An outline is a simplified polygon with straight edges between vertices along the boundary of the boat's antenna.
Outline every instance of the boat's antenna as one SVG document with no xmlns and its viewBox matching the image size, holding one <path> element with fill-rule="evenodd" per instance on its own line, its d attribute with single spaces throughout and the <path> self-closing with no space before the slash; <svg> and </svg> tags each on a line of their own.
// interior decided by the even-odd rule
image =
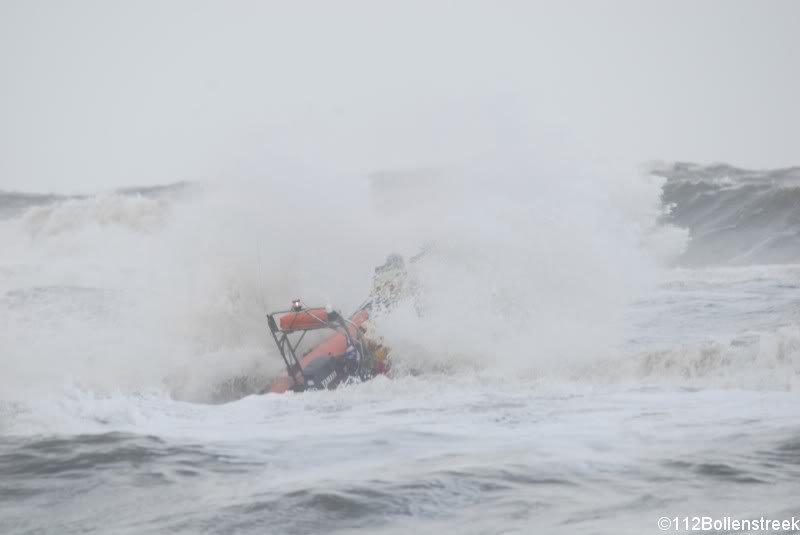
<svg viewBox="0 0 800 535">
<path fill-rule="evenodd" d="M 267 314 L 268 312 L 265 293 L 264 282 L 262 278 L 262 272 L 261 251 L 260 242 L 256 238 L 257 262 L 257 269 L 258 291 L 262 309 L 263 314 Z"/>
</svg>

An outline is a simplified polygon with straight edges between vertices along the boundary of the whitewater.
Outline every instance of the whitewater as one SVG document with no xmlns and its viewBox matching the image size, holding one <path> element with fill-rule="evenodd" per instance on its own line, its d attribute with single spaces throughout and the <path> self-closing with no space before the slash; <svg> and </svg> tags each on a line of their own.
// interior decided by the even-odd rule
<svg viewBox="0 0 800 535">
<path fill-rule="evenodd" d="M 442 533 L 657 533 L 658 519 L 691 516 L 788 519 L 800 515 L 800 426 L 800 357 L 799 168 L 751 172 L 721 164 L 658 163 L 640 173 L 587 166 L 544 166 L 516 157 L 474 162 L 461 168 L 396 170 L 313 179 L 321 170 L 285 169 L 278 179 L 180 183 L 77 195 L 0 192 L 0 533 Z M 285 307 L 296 297 L 350 311 L 368 295 L 373 269 L 393 252 L 409 257 L 430 250 L 412 269 L 423 290 L 424 311 L 408 303 L 373 320 L 393 353 L 393 374 L 328 392 L 262 394 L 283 364 L 270 341 L 264 312 Z"/>
</svg>

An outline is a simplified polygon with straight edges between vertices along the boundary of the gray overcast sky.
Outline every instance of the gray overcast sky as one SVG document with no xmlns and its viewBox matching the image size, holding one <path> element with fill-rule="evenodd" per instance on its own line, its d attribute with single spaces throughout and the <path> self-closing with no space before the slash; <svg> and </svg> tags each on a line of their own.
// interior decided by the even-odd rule
<svg viewBox="0 0 800 535">
<path fill-rule="evenodd" d="M 800 1 L 523 1 L 269 2 L 0 0 L 0 189 L 74 191 L 255 173 L 273 156 L 324 161 L 355 172 L 453 162 L 483 139 L 531 130 L 560 137 L 608 157 L 636 163 L 652 159 L 727 161 L 744 166 L 766 167 L 798 164 L 800 68 L 798 41 Z"/>
</svg>

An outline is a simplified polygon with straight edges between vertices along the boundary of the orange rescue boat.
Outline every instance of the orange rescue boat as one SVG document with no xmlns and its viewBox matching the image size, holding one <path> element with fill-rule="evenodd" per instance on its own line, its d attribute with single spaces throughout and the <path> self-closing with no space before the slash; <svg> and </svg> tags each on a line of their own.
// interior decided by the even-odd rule
<svg viewBox="0 0 800 535">
<path fill-rule="evenodd" d="M 365 324 L 369 318 L 369 304 L 363 306 L 347 319 L 330 307 L 304 308 L 299 300 L 295 300 L 290 310 L 274 312 L 267 315 L 270 331 L 287 368 L 287 374 L 274 380 L 269 391 L 275 393 L 294 391 L 333 389 L 346 382 L 365 380 L 388 371 L 387 348 L 367 336 Z M 308 331 L 327 330 L 332 332 L 324 340 L 298 356 L 298 350 Z"/>
</svg>

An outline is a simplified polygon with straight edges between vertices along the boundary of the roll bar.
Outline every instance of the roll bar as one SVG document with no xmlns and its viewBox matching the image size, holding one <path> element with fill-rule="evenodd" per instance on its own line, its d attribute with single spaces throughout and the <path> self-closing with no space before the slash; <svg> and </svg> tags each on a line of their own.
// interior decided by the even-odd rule
<svg viewBox="0 0 800 535">
<path fill-rule="evenodd" d="M 291 309 L 272 312 L 267 314 L 267 321 L 270 331 L 285 364 L 289 376 L 294 380 L 296 385 L 304 385 L 303 371 L 297 353 L 297 349 L 308 331 L 308 329 L 281 329 L 276 321 L 275 317 L 285 314 L 301 312 L 309 309 L 305 307 L 298 306 L 295 301 Z M 341 314 L 336 311 L 329 311 L 326 320 L 318 319 L 321 328 L 327 328 L 342 333 L 347 339 L 350 346 L 356 345 L 347 326 L 348 320 L 344 319 Z"/>
</svg>

